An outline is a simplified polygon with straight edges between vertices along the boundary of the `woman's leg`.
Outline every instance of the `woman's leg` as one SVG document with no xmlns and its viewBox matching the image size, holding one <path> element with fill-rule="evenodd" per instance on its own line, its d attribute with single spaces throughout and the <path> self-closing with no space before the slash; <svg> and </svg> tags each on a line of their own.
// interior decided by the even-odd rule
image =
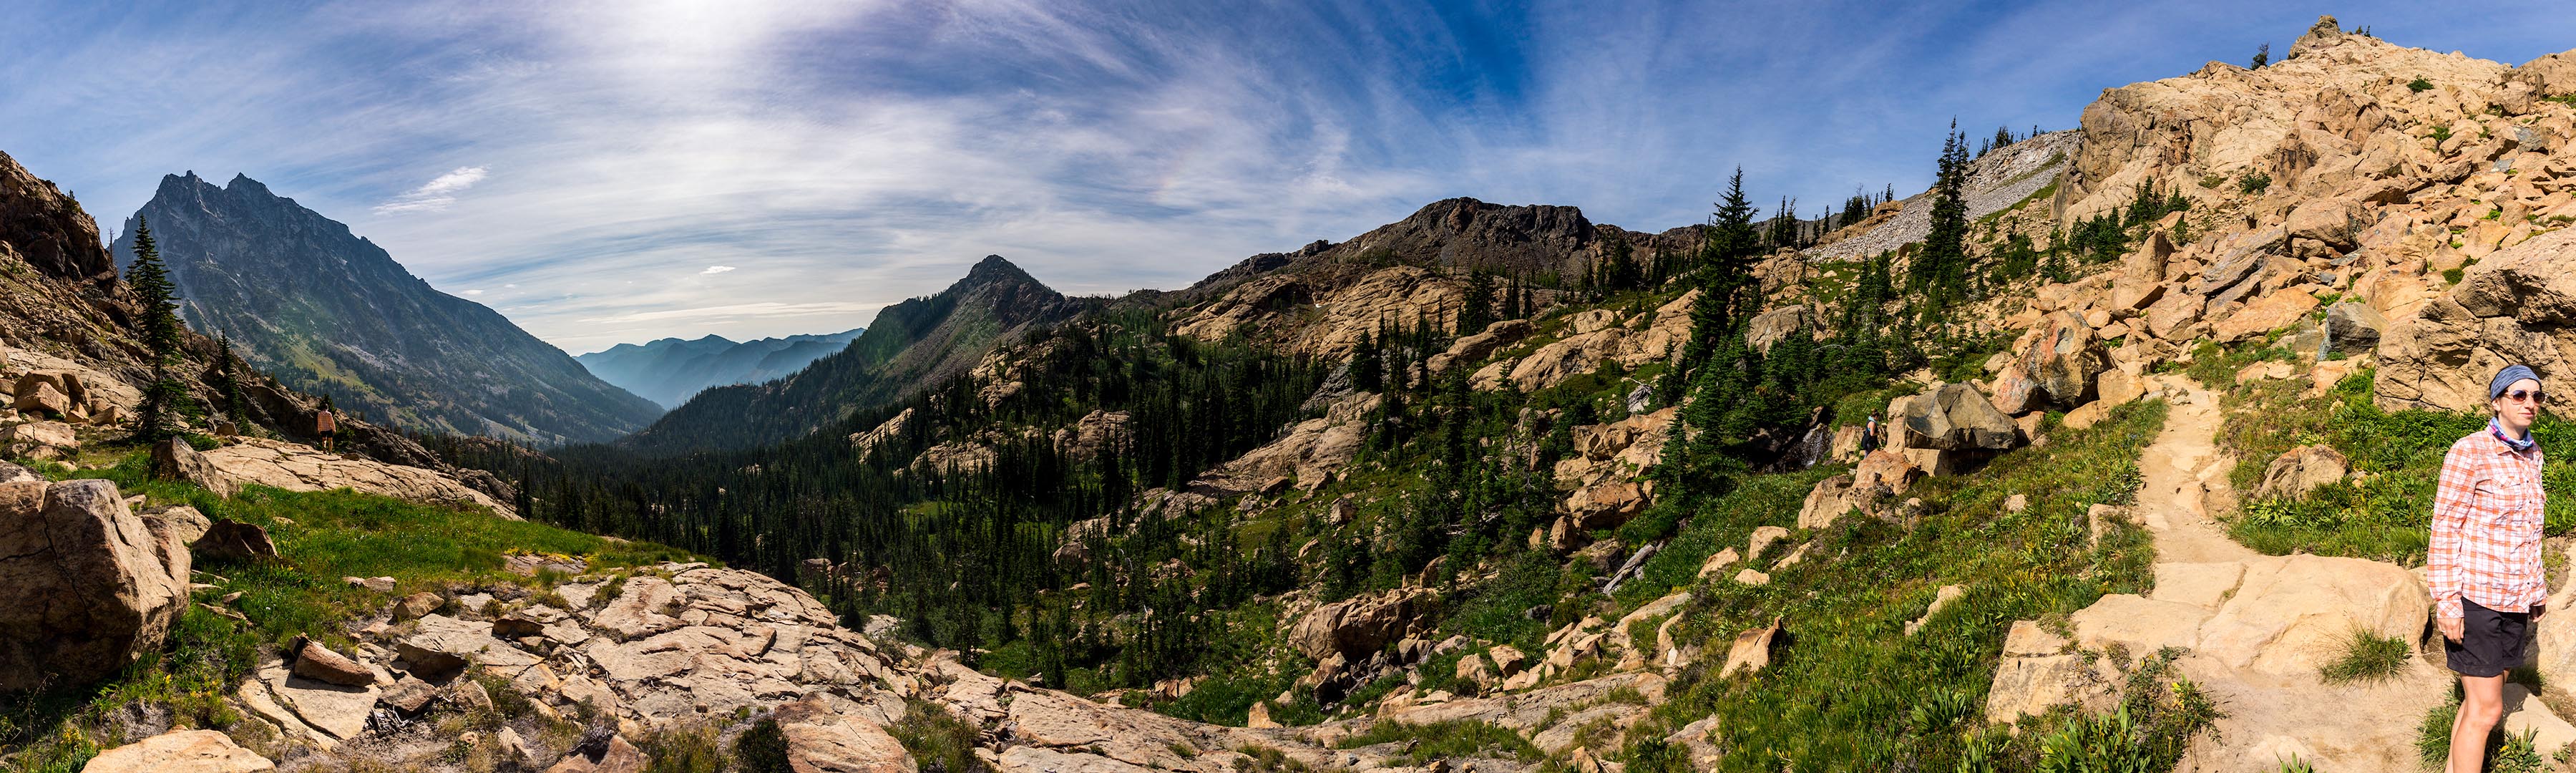
<svg viewBox="0 0 2576 773">
<path fill-rule="evenodd" d="M 2452 730 L 2450 752 L 2446 773 L 2482 773 L 2485 742 L 2502 715 L 2502 691 L 2506 677 L 2501 674 L 2490 677 L 2460 676 L 2464 696 Z"/>
</svg>

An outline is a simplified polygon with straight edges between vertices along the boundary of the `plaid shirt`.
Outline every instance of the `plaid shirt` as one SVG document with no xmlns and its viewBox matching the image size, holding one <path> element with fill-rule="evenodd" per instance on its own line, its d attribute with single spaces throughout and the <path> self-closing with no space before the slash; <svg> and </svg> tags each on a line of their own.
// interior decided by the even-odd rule
<svg viewBox="0 0 2576 773">
<path fill-rule="evenodd" d="M 2462 598 L 2501 612 L 2523 612 L 2545 601 L 2546 592 L 2541 553 L 2545 494 L 2541 481 L 2542 455 L 2537 445 L 2527 452 L 2516 452 L 2486 427 L 2454 443 L 2445 458 L 2434 503 L 2427 576 L 2439 618 L 2460 618 L 2463 614 Z"/>
</svg>

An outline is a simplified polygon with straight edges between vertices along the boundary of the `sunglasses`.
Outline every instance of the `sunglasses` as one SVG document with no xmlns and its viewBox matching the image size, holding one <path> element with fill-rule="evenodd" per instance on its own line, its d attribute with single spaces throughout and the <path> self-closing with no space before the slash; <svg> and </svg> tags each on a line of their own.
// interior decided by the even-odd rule
<svg viewBox="0 0 2576 773">
<path fill-rule="evenodd" d="M 2543 401 L 2545 393 L 2541 390 L 2512 390 L 2502 394 L 2500 398 L 2513 402 L 2521 402 L 2528 401 L 2536 403 Z"/>
</svg>

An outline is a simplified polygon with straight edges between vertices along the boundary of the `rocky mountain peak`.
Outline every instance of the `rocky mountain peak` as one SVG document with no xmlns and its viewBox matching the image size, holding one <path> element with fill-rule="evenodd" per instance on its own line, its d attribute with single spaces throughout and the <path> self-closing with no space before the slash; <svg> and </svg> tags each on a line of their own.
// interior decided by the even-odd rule
<svg viewBox="0 0 2576 773">
<path fill-rule="evenodd" d="M 1469 268 L 1492 269 L 1534 273 L 1570 271 L 1569 258 L 1591 244 L 1596 237 L 1593 225 L 1577 207 L 1550 205 L 1500 205 L 1462 197 L 1433 202 L 1402 220 L 1371 231 L 1323 252 L 1340 257 L 1391 256 L 1400 261 Z"/>
</svg>

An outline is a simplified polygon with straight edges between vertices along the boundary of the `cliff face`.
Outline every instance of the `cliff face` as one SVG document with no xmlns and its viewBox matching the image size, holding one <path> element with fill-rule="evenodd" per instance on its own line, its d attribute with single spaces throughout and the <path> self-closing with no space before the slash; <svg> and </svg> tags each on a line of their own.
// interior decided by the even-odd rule
<svg viewBox="0 0 2576 773">
<path fill-rule="evenodd" d="M 832 427 L 855 411 L 882 404 L 918 386 L 968 371 L 999 343 L 1031 330 L 1067 319 L 1080 307 L 998 255 L 984 258 L 965 277 L 938 294 L 889 306 L 845 349 L 816 361 L 791 377 L 770 383 L 717 387 L 701 393 L 621 444 L 648 453 L 678 453 L 780 442 Z"/>
<path fill-rule="evenodd" d="M 439 292 L 403 269 L 388 253 L 335 222 L 243 176 L 220 188 L 192 175 L 166 177 L 156 197 L 135 216 L 149 221 L 182 300 L 181 314 L 196 330 L 230 335 L 248 361 L 299 390 L 332 394 L 342 405 L 416 431 L 485 435 L 541 444 L 608 440 L 640 428 L 659 413 L 658 406 L 599 380 L 562 351 L 533 337 L 487 307 Z M 135 220 L 130 218 L 115 248 L 121 260 L 130 263 Z"/>
</svg>

